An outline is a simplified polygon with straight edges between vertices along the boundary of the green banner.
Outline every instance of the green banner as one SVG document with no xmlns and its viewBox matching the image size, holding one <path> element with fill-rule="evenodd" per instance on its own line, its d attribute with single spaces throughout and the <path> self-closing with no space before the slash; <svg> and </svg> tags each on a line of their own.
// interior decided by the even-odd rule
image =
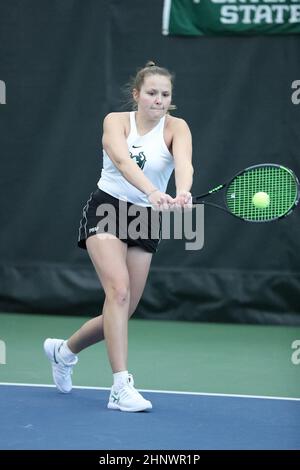
<svg viewBox="0 0 300 470">
<path fill-rule="evenodd" d="M 300 34 L 300 0 L 164 0 L 163 17 L 163 34 L 196 36 L 207 35 L 258 35 L 281 34 Z"/>
</svg>

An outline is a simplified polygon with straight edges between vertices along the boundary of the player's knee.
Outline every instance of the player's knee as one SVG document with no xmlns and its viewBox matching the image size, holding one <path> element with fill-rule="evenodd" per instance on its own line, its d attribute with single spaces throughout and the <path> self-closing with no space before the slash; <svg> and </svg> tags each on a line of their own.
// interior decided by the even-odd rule
<svg viewBox="0 0 300 470">
<path fill-rule="evenodd" d="M 124 283 L 120 282 L 121 283 L 112 284 L 111 287 L 110 291 L 108 295 L 108 299 L 121 306 L 127 304 L 129 301 L 130 296 L 130 292 L 129 285 L 126 284 L 128 283 Z"/>
</svg>

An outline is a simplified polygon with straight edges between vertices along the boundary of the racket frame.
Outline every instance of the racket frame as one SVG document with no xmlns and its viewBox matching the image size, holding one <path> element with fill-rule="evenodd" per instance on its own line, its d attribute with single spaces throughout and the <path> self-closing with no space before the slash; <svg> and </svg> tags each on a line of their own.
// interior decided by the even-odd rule
<svg viewBox="0 0 300 470">
<path fill-rule="evenodd" d="M 295 208 L 298 204 L 300 197 L 300 184 L 298 179 L 295 173 L 291 169 L 279 164 L 269 163 L 263 163 L 250 166 L 236 173 L 234 176 L 224 183 L 217 186 L 213 188 L 207 192 L 192 198 L 192 204 L 203 204 L 218 208 L 230 214 L 234 217 L 238 219 L 243 221 L 256 223 L 266 222 L 270 222 L 281 219 L 289 215 Z M 294 180 L 296 185 L 296 194 L 295 199 L 293 203 L 287 212 L 278 217 L 271 218 L 267 220 L 254 220 L 246 219 L 238 215 L 233 213 L 228 206 L 227 201 L 227 191 L 224 192 L 223 200 L 225 207 L 219 205 L 212 202 L 203 201 L 203 199 L 211 195 L 229 187 L 232 182 L 238 177 L 249 171 L 250 171 L 265 167 L 274 167 L 282 169 L 290 173 Z"/>
</svg>

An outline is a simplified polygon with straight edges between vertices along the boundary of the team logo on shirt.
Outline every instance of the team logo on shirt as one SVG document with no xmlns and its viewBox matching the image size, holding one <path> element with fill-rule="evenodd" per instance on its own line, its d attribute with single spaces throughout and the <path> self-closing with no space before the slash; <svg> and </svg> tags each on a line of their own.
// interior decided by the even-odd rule
<svg viewBox="0 0 300 470">
<path fill-rule="evenodd" d="M 130 151 L 130 156 L 140 168 L 142 171 L 144 167 L 146 162 L 146 157 L 144 153 L 145 152 L 139 152 L 139 154 L 137 155 L 133 155 Z"/>
</svg>

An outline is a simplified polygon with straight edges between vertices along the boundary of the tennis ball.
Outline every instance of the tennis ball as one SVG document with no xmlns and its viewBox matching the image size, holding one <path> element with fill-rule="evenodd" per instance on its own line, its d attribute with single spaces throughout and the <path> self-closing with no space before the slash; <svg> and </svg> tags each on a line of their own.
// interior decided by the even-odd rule
<svg viewBox="0 0 300 470">
<path fill-rule="evenodd" d="M 259 209 L 264 209 L 268 207 L 270 203 L 270 199 L 269 195 L 265 192 L 259 192 L 255 193 L 252 199 L 252 201 L 255 207 Z"/>
</svg>

